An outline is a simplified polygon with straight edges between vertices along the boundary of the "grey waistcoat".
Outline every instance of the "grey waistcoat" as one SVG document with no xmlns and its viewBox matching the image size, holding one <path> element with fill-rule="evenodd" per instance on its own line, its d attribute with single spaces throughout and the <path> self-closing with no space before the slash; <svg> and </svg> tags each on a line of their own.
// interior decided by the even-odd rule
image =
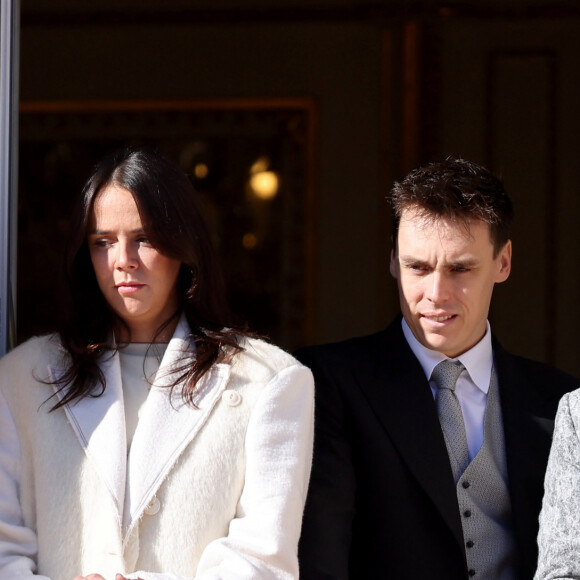
<svg viewBox="0 0 580 580">
<path fill-rule="evenodd" d="M 511 501 L 509 495 L 506 459 L 503 426 L 496 372 L 493 368 L 484 421 L 484 440 L 481 448 L 458 481 L 456 488 L 463 530 L 468 570 L 468 577 L 472 577 L 476 580 L 514 580 L 516 576 L 515 542 L 512 525 Z"/>
</svg>

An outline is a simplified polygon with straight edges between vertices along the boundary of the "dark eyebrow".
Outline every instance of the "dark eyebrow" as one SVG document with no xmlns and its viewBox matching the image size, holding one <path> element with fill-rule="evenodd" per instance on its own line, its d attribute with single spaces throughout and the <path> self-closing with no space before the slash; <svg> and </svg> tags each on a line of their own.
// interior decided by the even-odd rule
<svg viewBox="0 0 580 580">
<path fill-rule="evenodd" d="M 473 259 L 465 259 L 467 260 L 460 261 L 456 261 L 449 264 L 450 267 L 454 268 L 458 267 L 467 268 L 472 268 L 476 266 L 478 264 L 477 260 Z"/>
<path fill-rule="evenodd" d="M 465 268 L 470 269 L 478 265 L 478 260 L 471 258 L 467 258 L 464 260 L 458 260 L 445 264 L 445 267 L 452 268 Z M 399 256 L 399 261 L 405 265 L 429 266 L 428 262 L 422 260 L 411 256 Z"/>
<path fill-rule="evenodd" d="M 97 235 L 97 236 L 110 234 L 111 232 L 107 230 L 92 230 L 88 232 L 88 235 Z M 140 234 L 145 233 L 145 229 L 143 228 L 140 228 L 133 230 L 129 233 L 136 234 Z"/>
<path fill-rule="evenodd" d="M 401 262 L 407 264 L 426 264 L 424 265 L 428 264 L 422 260 L 419 259 L 412 256 L 399 256 L 400 263 Z"/>
</svg>

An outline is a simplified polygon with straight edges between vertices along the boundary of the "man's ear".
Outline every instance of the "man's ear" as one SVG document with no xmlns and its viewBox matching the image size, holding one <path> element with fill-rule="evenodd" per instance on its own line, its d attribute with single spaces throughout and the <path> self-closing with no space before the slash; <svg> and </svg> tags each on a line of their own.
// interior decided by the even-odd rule
<svg viewBox="0 0 580 580">
<path fill-rule="evenodd" d="M 393 278 L 398 279 L 399 277 L 399 261 L 394 249 L 392 249 L 390 255 L 390 272 L 393 277 Z"/>
<path fill-rule="evenodd" d="M 509 277 L 511 270 L 512 248 L 512 244 L 511 240 L 508 240 L 499 253 L 498 257 L 496 258 L 499 262 L 499 269 L 496 277 L 495 282 L 498 283 L 505 281 Z"/>
</svg>

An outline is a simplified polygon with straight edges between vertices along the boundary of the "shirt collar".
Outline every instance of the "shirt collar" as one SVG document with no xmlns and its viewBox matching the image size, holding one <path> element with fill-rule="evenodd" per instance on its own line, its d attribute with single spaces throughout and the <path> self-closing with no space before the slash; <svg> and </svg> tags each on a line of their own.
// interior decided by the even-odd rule
<svg viewBox="0 0 580 580">
<path fill-rule="evenodd" d="M 493 353 L 492 349 L 490 324 L 486 320 L 486 332 L 483 338 L 469 350 L 452 360 L 459 360 L 465 367 L 473 383 L 482 391 L 487 394 L 489 389 L 493 362 Z M 428 380 L 430 379 L 433 370 L 438 363 L 448 358 L 444 354 L 434 350 L 429 349 L 420 343 L 416 338 L 403 317 L 402 322 L 402 327 L 403 333 L 412 351 L 418 360 Z"/>
</svg>

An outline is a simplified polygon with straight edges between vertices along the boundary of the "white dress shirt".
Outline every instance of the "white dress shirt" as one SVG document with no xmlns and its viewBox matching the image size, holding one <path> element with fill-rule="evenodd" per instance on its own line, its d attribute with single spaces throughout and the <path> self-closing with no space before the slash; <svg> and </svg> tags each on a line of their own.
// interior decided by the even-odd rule
<svg viewBox="0 0 580 580">
<path fill-rule="evenodd" d="M 452 360 L 459 360 L 464 366 L 466 370 L 462 372 L 457 381 L 455 392 L 461 406 L 465 425 L 470 461 L 474 458 L 483 443 L 485 410 L 490 383 L 493 363 L 493 356 L 490 326 L 488 321 L 486 331 L 483 338 L 469 350 Z M 440 362 L 448 358 L 443 353 L 429 349 L 419 342 L 404 319 L 402 323 L 403 333 L 411 349 L 417 358 L 429 382 L 434 398 L 437 391 L 437 387 L 434 381 L 430 380 L 433 369 Z"/>
</svg>

